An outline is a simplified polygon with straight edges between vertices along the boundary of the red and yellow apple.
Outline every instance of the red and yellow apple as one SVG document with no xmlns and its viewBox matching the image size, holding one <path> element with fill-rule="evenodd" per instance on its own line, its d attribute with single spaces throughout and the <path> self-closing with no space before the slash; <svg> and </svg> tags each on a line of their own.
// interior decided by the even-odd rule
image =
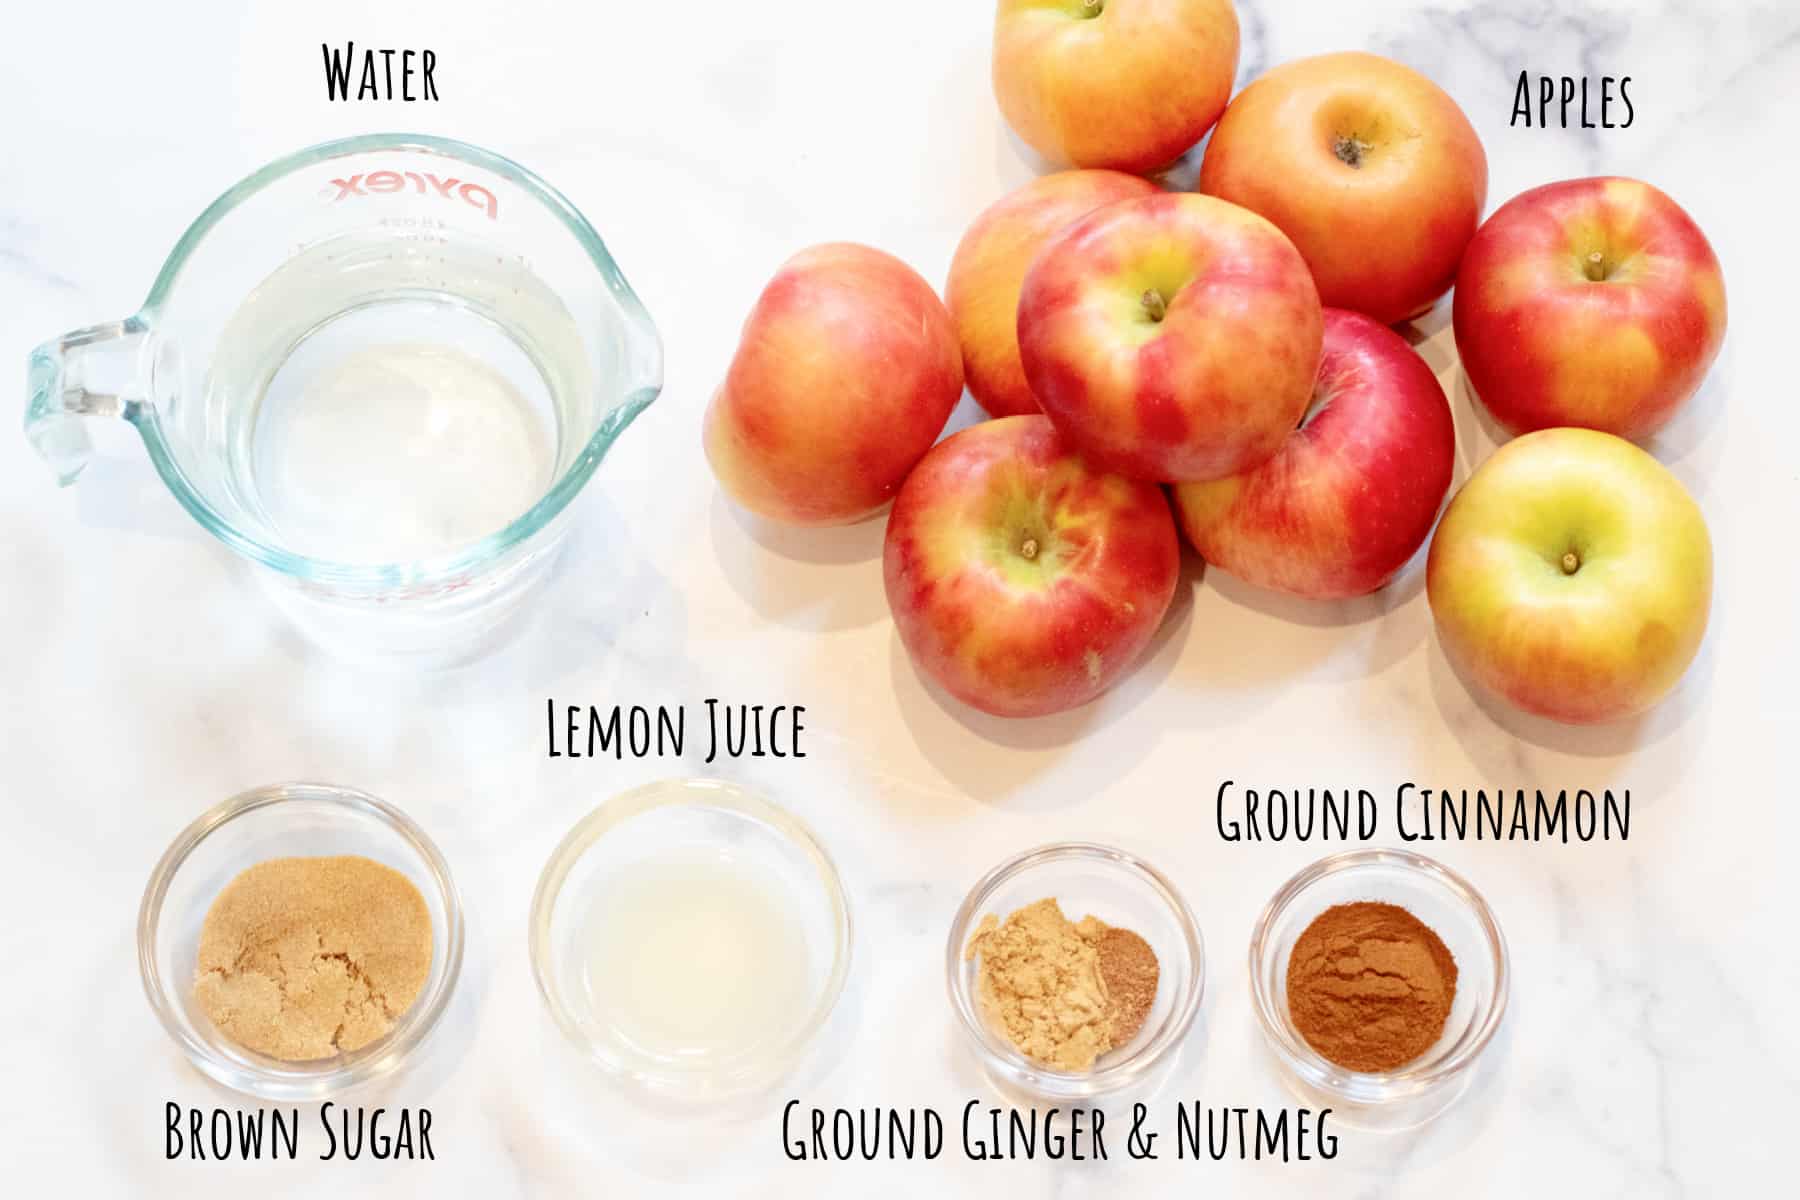
<svg viewBox="0 0 1800 1200">
<path fill-rule="evenodd" d="M 841 242 L 814 247 L 789 258 L 762 292 L 746 322 L 727 376 L 711 400 L 704 419 L 703 441 L 708 460 L 725 491 L 744 507 L 771 520 L 804 525 L 846 524 L 872 516 L 890 502 L 908 473 L 937 439 L 963 391 L 961 355 L 953 323 L 930 285 L 907 265 L 880 250 Z"/>
<path fill-rule="evenodd" d="M 1448 401 L 1429 366 L 1391 329 L 1362 314 L 1326 308 L 1323 349 L 1316 390 L 1306 416 L 1271 458 L 1242 474 L 1210 482 L 1178 485 L 1173 491 L 1177 517 L 1189 540 L 1207 562 L 1255 585 L 1308 598 L 1328 599 L 1361 596 L 1386 585 L 1424 543 L 1452 480 L 1456 439 Z"/>
<path fill-rule="evenodd" d="M 1147 172 L 1169 165 L 1204 137 L 1226 106 L 1235 77 L 1239 43 L 1238 21 L 1232 0 L 999 0 L 994 35 L 992 71 L 995 94 L 1005 119 L 1022 140 L 1047 159 L 1059 164 Z"/>
<path fill-rule="evenodd" d="M 1110 170 L 1069 170 L 1040 177 L 1008 194 L 983 212 L 970 227 L 956 249 L 944 297 L 960 337 L 967 388 L 987 412 L 995 416 L 1035 413 L 1040 410 L 1025 378 L 1018 347 L 1016 321 L 1019 294 L 1028 268 L 1049 238 L 1091 211 L 1121 200 L 1157 194 L 1157 185 L 1138 176 Z"/>
<path fill-rule="evenodd" d="M 884 547 L 885 589 L 901 640 L 917 668 L 957 699 L 989 714 L 1012 717 L 1045 715 L 1082 705 L 1114 685 L 1143 651 L 1169 607 L 1179 572 L 1179 538 L 1163 492 L 1154 485 L 1100 472 L 1086 462 L 1044 415 L 999 418 L 958 432 L 934 447 L 908 477 L 889 516 Z"/>
<path fill-rule="evenodd" d="M 1294 245 L 1263 217 L 1221 200 L 1194 194 L 1163 194 L 1114 204 L 1090 214 L 1052 239 L 1029 270 L 1020 297 L 1016 325 L 1025 374 L 1038 403 L 1076 446 L 1100 468 L 1142 479 L 1166 482 L 1204 481 L 1242 473 L 1273 455 L 1298 423 L 1312 394 L 1322 342 L 1322 313 L 1313 281 Z"/>
<path fill-rule="evenodd" d="M 1533 432 L 1501 446 L 1451 500 L 1431 545 L 1426 571 L 1430 607 L 1444 652 L 1478 683 L 1525 712 L 1568 723 L 1589 724 L 1617 720 L 1649 709 L 1673 689 L 1698 652 L 1710 610 L 1712 567 L 1710 539 L 1700 509 L 1678 479 L 1648 453 L 1615 435 L 1585 429 L 1561 428 Z"/>
<path fill-rule="evenodd" d="M 1485 205 L 1488 173 L 1485 152 L 1473 128 L 1455 101 L 1428 78 L 1392 60 L 1356 51 L 1300 59 L 1272 69 L 1245 88 L 1231 103 L 1207 144 L 1198 189 L 1249 208 L 1268 218 L 1288 235 L 1307 261 L 1324 305 L 1353 309 L 1390 324 L 1420 314 L 1450 288 Z"/>
<path fill-rule="evenodd" d="M 1499 423 L 1514 433 L 1558 426 L 1580 426 L 1641 440 L 1663 426 L 1698 387 L 1721 346 L 1726 326 L 1726 300 L 1720 265 L 1703 232 L 1671 198 L 1645 182 L 1621 178 L 1592 178 L 1548 184 L 1522 193 L 1494 212 L 1470 243 L 1459 273 L 1454 304 L 1455 337 L 1471 389 Z"/>
</svg>

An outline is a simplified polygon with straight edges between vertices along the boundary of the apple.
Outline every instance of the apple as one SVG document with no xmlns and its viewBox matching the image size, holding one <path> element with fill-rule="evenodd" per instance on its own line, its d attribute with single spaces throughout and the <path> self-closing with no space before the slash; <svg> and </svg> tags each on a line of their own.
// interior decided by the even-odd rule
<svg viewBox="0 0 1800 1200">
<path fill-rule="evenodd" d="M 764 289 L 749 316 L 725 379 L 708 405 L 703 424 L 704 449 L 721 486 L 739 505 L 771 520 L 802 525 L 846 524 L 872 516 L 890 502 L 908 473 L 936 440 L 962 393 L 961 349 L 948 313 L 928 283 L 898 258 L 865 246 L 839 242 L 806 249 L 788 260 Z"/>
<path fill-rule="evenodd" d="M 970 227 L 957 247 L 944 296 L 961 340 L 966 383 L 975 400 L 993 416 L 1034 413 L 1040 410 L 1023 373 L 1017 341 L 1016 312 L 1024 275 L 1043 245 L 1055 234 L 1093 210 L 1121 200 L 1156 194 L 1159 186 L 1138 176 L 1110 170 L 1071 170 L 1040 177 L 1008 194 L 983 212 Z"/>
<path fill-rule="evenodd" d="M 1425 312 L 1453 283 L 1465 247 L 1476 231 L 1485 204 L 1488 174 L 1485 153 L 1477 134 L 1455 101 L 1428 78 L 1392 60 L 1366 53 L 1346 52 L 1301 59 L 1272 69 L 1242 91 L 1223 115 L 1204 154 L 1198 189 L 1249 208 L 1270 219 L 1292 239 L 1313 273 L 1323 304 L 1359 311 L 1390 324 Z"/>
<path fill-rule="evenodd" d="M 1052 239 L 1031 267 L 1022 288 L 1016 323 L 1025 375 L 1040 405 L 1077 447 L 1101 468 L 1141 479 L 1168 482 L 1204 481 L 1241 473 L 1273 455 L 1298 423 L 1311 397 L 1322 343 L 1322 313 L 1314 284 L 1297 250 L 1271 223 L 1247 210 L 1208 196 L 1169 193 L 1116 203 L 1087 216 Z"/>
<path fill-rule="evenodd" d="M 901 640 L 918 669 L 959 700 L 992 715 L 1015 717 L 1045 715 L 1082 705 L 1113 686 L 1140 655 L 1168 609 L 1179 574 L 1179 539 L 1164 493 L 1154 485 L 1105 473 L 1088 464 L 1045 416 L 1005 417 L 964 429 L 935 446 L 908 477 L 888 518 L 884 550 L 885 589 Z"/>
<path fill-rule="evenodd" d="M 1649 709 L 1672 690 L 1697 653 L 1708 621 L 1712 576 L 1711 541 L 1699 508 L 1677 478 L 1645 451 L 1615 435 L 1586 429 L 1560 428 L 1530 433 L 1497 449 L 1453 498 L 1433 540 L 1427 562 L 1427 594 L 1443 651 L 1475 681 L 1526 712 L 1568 723 L 1593 724 L 1627 717 Z"/>
<path fill-rule="evenodd" d="M 1396 332 L 1363 314 L 1337 309 L 1325 309 L 1323 350 L 1314 397 L 1305 417 L 1271 458 L 1242 474 L 1210 482 L 1178 485 L 1173 491 L 1177 517 L 1189 540 L 1207 562 L 1255 585 L 1308 598 L 1333 599 L 1365 595 L 1387 584 L 1425 542 L 1452 480 L 1456 438 L 1449 404 L 1430 367 Z"/>
<path fill-rule="evenodd" d="M 1697 389 L 1720 348 L 1726 325 L 1726 300 L 1720 264 L 1702 231 L 1672 199 L 1648 183 L 1622 178 L 1592 178 L 1548 184 L 1522 193 L 1494 212 L 1469 245 L 1458 277 L 1453 313 L 1456 342 L 1472 391 L 1499 423 L 1513 433 L 1557 426 L 1581 426 L 1641 440 L 1662 427 Z"/>
<path fill-rule="evenodd" d="M 1225 108 L 1235 77 L 1239 43 L 1238 20 L 1232 0 L 999 0 L 995 25 L 992 68 L 994 91 L 1004 118 L 1019 137 L 1046 159 L 1058 164 L 1148 172 L 1171 164 L 1203 138 Z"/>
</svg>

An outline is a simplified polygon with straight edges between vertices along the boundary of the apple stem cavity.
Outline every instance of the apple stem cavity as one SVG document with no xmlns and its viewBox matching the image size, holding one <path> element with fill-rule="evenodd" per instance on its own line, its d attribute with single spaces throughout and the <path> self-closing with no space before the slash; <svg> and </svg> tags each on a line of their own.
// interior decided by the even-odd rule
<svg viewBox="0 0 1800 1200">
<path fill-rule="evenodd" d="M 1302 414 L 1296 430 L 1303 430 L 1328 408 L 1332 399 L 1332 391 L 1321 383 L 1316 386 L 1307 408 Z"/>
<path fill-rule="evenodd" d="M 1560 561 L 1561 568 L 1565 576 L 1571 576 L 1578 572 L 1582 561 L 1576 551 L 1570 550 L 1565 552 Z"/>
<path fill-rule="evenodd" d="M 1167 310 L 1167 302 L 1161 293 L 1156 289 L 1152 288 L 1145 291 L 1141 298 L 1142 306 L 1152 322 L 1161 322 L 1165 317 Z"/>
<path fill-rule="evenodd" d="M 1351 168 L 1360 168 L 1365 154 L 1373 148 L 1373 144 L 1362 140 L 1352 135 L 1338 135 L 1333 142 L 1333 151 L 1337 158 Z"/>
</svg>

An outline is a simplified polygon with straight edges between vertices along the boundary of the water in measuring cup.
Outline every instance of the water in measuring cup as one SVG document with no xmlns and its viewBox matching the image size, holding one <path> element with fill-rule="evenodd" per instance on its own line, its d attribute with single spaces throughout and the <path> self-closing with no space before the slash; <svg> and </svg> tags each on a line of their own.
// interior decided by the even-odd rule
<svg viewBox="0 0 1800 1200">
<path fill-rule="evenodd" d="M 454 307 L 426 300 L 395 302 L 339 318 L 295 347 L 266 389 L 255 435 L 256 486 L 268 519 L 287 544 L 304 554 L 347 562 L 411 561 L 453 551 L 500 529 L 532 506 L 551 481 L 554 433 L 531 397 L 529 381 L 492 365 L 498 345 L 481 355 L 451 341 L 425 340 L 426 326 L 444 332 L 460 323 Z"/>
<path fill-rule="evenodd" d="M 578 393 L 586 360 L 565 311 L 521 263 L 478 249 L 434 242 L 362 237 L 329 241 L 300 252 L 262 283 L 232 318 L 213 360 L 208 402 L 224 405 L 237 492 L 279 544 L 297 554 L 344 563 L 406 563 L 448 554 L 502 529 L 539 500 L 556 476 L 562 431 L 569 423 L 561 397 Z"/>
</svg>

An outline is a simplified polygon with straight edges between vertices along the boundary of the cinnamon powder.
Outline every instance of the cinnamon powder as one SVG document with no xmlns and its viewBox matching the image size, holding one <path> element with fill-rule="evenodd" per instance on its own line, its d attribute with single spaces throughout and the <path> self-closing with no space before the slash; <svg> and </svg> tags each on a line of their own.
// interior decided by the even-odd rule
<svg viewBox="0 0 1800 1200">
<path fill-rule="evenodd" d="M 1454 1001 L 1458 972 L 1453 956 L 1437 934 L 1406 909 L 1388 903 L 1358 902 L 1333 906 L 1317 916 L 1296 941 L 1287 965 L 1286 987 L 1290 1016 L 1311 1048 L 1338 1065 L 1354 1071 L 1376 1072 L 1396 1069 L 1426 1053 L 1441 1037 Z"/>
</svg>

